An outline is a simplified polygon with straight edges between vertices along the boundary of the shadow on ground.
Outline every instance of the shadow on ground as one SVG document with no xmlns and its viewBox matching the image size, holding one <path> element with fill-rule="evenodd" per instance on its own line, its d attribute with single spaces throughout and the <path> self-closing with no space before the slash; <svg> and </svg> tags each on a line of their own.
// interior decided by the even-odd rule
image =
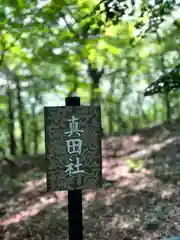
<svg viewBox="0 0 180 240">
<path fill-rule="evenodd" d="M 180 192 L 179 188 L 180 178 L 180 167 L 179 163 L 180 153 L 179 146 L 180 142 L 178 135 L 179 129 L 175 128 L 177 123 L 171 126 L 171 130 L 164 125 L 150 130 L 143 130 L 133 136 L 114 137 L 110 137 L 102 141 L 103 165 L 103 175 L 104 179 L 103 188 L 96 191 L 84 191 L 83 200 L 84 233 L 85 239 L 94 239 L 131 240 L 135 239 L 142 240 L 156 240 L 171 236 L 180 234 Z M 46 193 L 46 185 L 45 176 L 43 168 L 43 160 L 38 160 L 42 164 L 21 172 L 19 172 L 15 178 L 8 178 L 7 174 L 2 175 L 0 179 L 1 184 L 0 187 L 1 194 L 0 205 L 0 239 L 8 240 L 31 239 L 41 239 L 45 240 L 56 239 L 68 239 L 67 198 L 67 192 L 62 192 Z"/>
</svg>

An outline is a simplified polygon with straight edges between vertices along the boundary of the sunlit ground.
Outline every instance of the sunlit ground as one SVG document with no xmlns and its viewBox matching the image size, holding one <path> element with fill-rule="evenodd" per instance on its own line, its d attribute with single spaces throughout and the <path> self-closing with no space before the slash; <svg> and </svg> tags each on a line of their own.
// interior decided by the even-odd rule
<svg viewBox="0 0 180 240">
<path fill-rule="evenodd" d="M 134 239 L 151 240 L 180 234 L 180 192 L 179 188 L 180 182 L 179 167 L 179 138 L 175 136 L 173 130 L 170 135 L 158 140 L 153 137 L 156 135 L 149 136 L 147 132 L 140 135 L 109 138 L 103 141 L 103 175 L 104 179 L 103 188 L 96 191 L 84 191 L 83 202 L 84 234 L 85 239 L 118 239 L 130 240 Z M 5 175 L 1 176 L 1 198 L 0 205 L 1 223 L 0 239 L 11 240 L 18 239 L 51 239 L 54 237 L 59 237 L 56 239 L 68 239 L 67 197 L 67 192 L 55 192 L 52 194 L 46 193 L 46 183 L 45 174 L 38 168 L 33 168 L 26 171 L 22 171 L 14 180 Z"/>
</svg>

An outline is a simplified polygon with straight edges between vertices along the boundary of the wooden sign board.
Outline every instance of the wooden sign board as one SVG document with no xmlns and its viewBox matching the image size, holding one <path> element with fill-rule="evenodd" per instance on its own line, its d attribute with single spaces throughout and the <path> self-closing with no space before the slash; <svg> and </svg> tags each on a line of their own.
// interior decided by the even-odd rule
<svg viewBox="0 0 180 240">
<path fill-rule="evenodd" d="M 91 189 L 102 186 L 102 168 L 101 145 L 101 114 L 100 107 L 82 106 L 64 107 L 44 107 L 45 133 L 46 162 L 47 172 L 47 190 L 50 191 L 68 190 L 81 189 Z"/>
</svg>

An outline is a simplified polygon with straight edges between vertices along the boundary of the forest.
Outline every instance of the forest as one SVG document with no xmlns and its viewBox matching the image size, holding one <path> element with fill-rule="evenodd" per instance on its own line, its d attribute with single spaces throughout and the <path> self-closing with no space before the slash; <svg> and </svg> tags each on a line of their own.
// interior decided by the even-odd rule
<svg viewBox="0 0 180 240">
<path fill-rule="evenodd" d="M 44 127 L 44 106 L 64 106 L 66 96 L 80 96 L 82 105 L 101 105 L 102 125 L 102 156 L 103 188 L 83 191 L 84 239 L 156 240 L 180 235 L 180 121 L 180 97 L 179 93 L 180 81 L 180 0 L 129 1 L 121 0 L 15 0 L 0 0 L 0 164 L 0 240 L 43 239 L 68 239 L 67 192 L 46 193 L 44 154 L 45 150 Z"/>
</svg>

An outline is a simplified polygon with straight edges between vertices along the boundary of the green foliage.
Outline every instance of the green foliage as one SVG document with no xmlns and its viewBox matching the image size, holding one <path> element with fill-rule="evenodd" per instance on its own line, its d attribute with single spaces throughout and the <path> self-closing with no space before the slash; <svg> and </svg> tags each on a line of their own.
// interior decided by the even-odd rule
<svg viewBox="0 0 180 240">
<path fill-rule="evenodd" d="M 162 129 L 163 134 L 158 131 L 151 137 L 152 131 L 150 127 L 168 120 L 166 111 L 170 108 L 170 114 L 172 118 L 180 118 L 180 100 L 178 91 L 166 94 L 179 87 L 180 48 L 179 29 L 180 31 L 179 12 L 180 8 L 177 1 L 156 1 L 155 5 L 150 4 L 151 1 L 137 1 L 128 1 L 92 0 L 52 0 L 47 3 L 38 1 L 27 1 L 23 0 L 11 1 L 0 1 L 0 147 L 8 155 L 21 155 L 24 143 L 28 155 L 34 155 L 31 157 L 17 157 L 18 164 L 31 162 L 33 169 L 25 173 L 23 166 L 21 175 L 14 167 L 7 168 L 11 171 L 0 177 L 2 197 L 16 194 L 14 202 L 10 199 L 4 198 L 12 216 L 12 209 L 16 209 L 22 205 L 19 201 L 28 206 L 32 204 L 30 195 L 23 192 L 17 194 L 24 187 L 29 190 L 34 184 L 33 197 L 36 190 L 36 181 L 44 177 L 45 168 L 44 161 L 44 125 L 43 106 L 48 105 L 55 106 L 64 105 L 64 100 L 67 95 L 71 96 L 75 94 L 80 95 L 82 105 L 101 104 L 103 130 L 106 136 L 116 134 L 118 141 L 110 150 L 113 156 L 120 156 L 128 154 L 135 140 L 131 142 L 132 137 L 127 135 L 136 134 L 140 128 L 144 128 L 145 134 L 133 136 L 133 139 L 140 137 L 140 142 L 136 143 L 141 149 L 141 139 L 144 146 L 144 135 L 148 140 L 162 142 L 173 131 Z M 95 213 L 101 211 L 101 216 L 107 216 L 107 209 L 116 211 L 112 223 L 120 234 L 119 239 L 126 238 L 125 231 L 129 229 L 127 237 L 140 239 L 141 236 L 134 236 L 134 228 L 142 230 L 142 239 L 146 232 L 155 232 L 165 223 L 174 203 L 167 207 L 167 200 L 159 199 L 159 195 L 149 193 L 149 187 L 156 191 L 160 184 L 169 183 L 178 185 L 180 165 L 178 159 L 172 163 L 163 157 L 154 160 L 148 167 L 153 169 L 153 175 L 147 177 L 147 181 L 138 183 L 141 190 L 135 189 L 134 179 L 129 178 L 124 182 L 126 167 L 122 177 L 119 178 L 123 165 L 119 164 L 107 170 L 125 184 L 122 188 L 117 184 L 119 180 L 103 180 L 103 187 L 110 193 L 116 192 L 108 197 L 105 202 L 103 190 L 100 195 L 88 194 L 93 200 L 88 201 L 85 220 L 92 225 Z M 60 230 L 61 238 L 63 229 L 67 234 L 66 226 L 62 226 L 63 222 L 67 222 L 65 211 L 61 208 L 50 209 L 51 217 L 41 216 L 45 227 L 41 229 L 43 233 L 48 232 L 57 236 L 57 225 Z M 127 159 L 126 163 L 131 172 L 136 172 L 135 181 L 139 171 L 145 170 L 147 162 L 139 156 L 138 160 Z M 39 201 L 45 211 L 44 206 L 53 202 L 55 198 L 59 202 L 58 194 L 53 198 L 44 195 L 44 199 L 38 196 L 44 191 L 37 181 L 38 191 L 35 201 Z M 157 186 L 147 186 L 148 192 L 144 193 L 144 184 L 148 184 L 152 176 L 155 181 L 159 179 Z M 96 208 L 92 210 L 93 218 L 91 222 L 87 214 L 97 196 Z M 32 223 L 32 233 L 39 231 L 40 222 L 36 214 L 36 224 Z M 166 93 L 145 99 L 143 93 L 146 85 L 150 85 L 145 92 L 145 96 L 150 96 L 156 93 Z M 120 140 L 119 135 L 125 135 L 130 141 L 124 142 Z M 133 228 L 128 229 L 124 221 L 126 217 Z M 26 236 L 20 235 L 18 239 L 30 237 L 28 230 Z M 90 239 L 96 239 L 90 230 Z M 26 184 L 28 180 L 33 181 L 33 185 Z M 102 228 L 102 217 L 99 222 L 99 227 Z M 16 177 L 13 181 L 7 174 Z M 39 203 L 32 206 L 37 210 Z M 120 227 L 116 224 L 116 220 L 120 221 Z M 0 161 L 4 157 L 0 152 Z M 134 225 L 139 221 L 141 221 L 139 226 Z M 116 212 L 120 213 L 116 219 Z M 108 226 L 105 220 L 104 227 Z M 30 211 L 35 209 L 27 207 Z M 177 129 L 176 135 L 180 134 Z M 111 164 L 108 157 L 107 162 Z M 151 170 L 145 173 L 150 174 Z M 44 235 L 40 238 L 44 239 Z"/>
<path fill-rule="evenodd" d="M 147 100 L 142 97 L 142 90 L 145 85 L 155 80 L 160 70 L 162 73 L 160 55 L 167 57 L 166 67 L 172 69 L 179 60 L 178 49 L 179 20 L 174 18 L 170 24 L 166 19 L 170 18 L 174 10 L 178 5 L 169 1 L 159 2 L 155 5 L 150 5 L 143 0 L 138 8 L 135 4 L 126 5 L 125 1 L 114 1 L 111 7 L 108 0 L 100 1 L 75 0 L 71 1 L 65 0 L 60 2 L 52 1 L 39 7 L 36 1 L 19 1 L 0 1 L 1 34 L 0 47 L 0 73 L 4 73 L 5 82 L 0 86 L 1 124 L 0 128 L 7 143 L 13 128 L 10 124 L 9 117 L 9 105 L 11 100 L 12 113 L 14 117 L 14 131 L 18 149 L 21 149 L 21 132 L 17 106 L 19 106 L 17 95 L 16 76 L 20 83 L 21 103 L 24 112 L 23 116 L 26 132 L 26 143 L 32 153 L 35 135 L 38 135 L 38 142 L 42 142 L 43 132 L 43 124 L 42 113 L 43 105 L 50 104 L 59 104 L 68 95 L 79 94 L 82 98 L 83 103 L 87 104 L 91 102 L 92 96 L 96 98 L 102 106 L 103 124 L 106 132 L 115 133 L 130 133 L 140 128 L 156 122 L 160 122 L 165 120 L 164 102 L 159 98 Z M 172 71 L 167 74 L 168 84 L 168 90 L 177 86 L 179 77 Z M 173 117 L 179 114 L 177 99 L 178 95 L 172 95 L 171 100 Z M 161 34 L 162 44 L 157 43 L 157 36 L 153 32 L 158 29 Z M 9 85 L 12 100 L 5 94 Z M 86 69 L 93 66 L 94 71 L 91 75 Z M 49 103 L 48 96 L 53 96 L 56 101 Z M 97 82 L 97 75 L 102 72 L 102 75 Z M 163 26 L 158 24 L 163 21 Z M 166 78 L 161 77 L 161 82 Z M 160 91 L 158 86 L 155 91 Z M 114 9 L 111 13 L 110 7 Z M 1 143 L 5 142 L 3 137 Z"/>
<path fill-rule="evenodd" d="M 116 25 L 123 22 L 123 18 L 126 16 L 127 17 L 131 17 L 136 19 L 135 25 L 137 29 L 139 29 L 142 35 L 146 34 L 150 32 L 155 32 L 158 26 L 165 21 L 166 17 L 171 15 L 173 10 L 174 10 L 179 7 L 179 2 L 177 1 L 156 1 L 155 3 L 147 1 L 140 1 L 137 5 L 135 1 L 131 1 L 131 3 L 127 3 L 127 1 L 117 0 L 113 1 L 109 0 L 101 0 L 97 5 L 93 13 L 98 15 L 98 14 L 102 13 L 106 15 L 105 21 L 111 24 Z M 145 32 L 144 30 L 142 31 L 143 28 L 145 28 Z"/>
<path fill-rule="evenodd" d="M 145 90 L 144 96 L 149 96 L 158 93 L 166 93 L 171 91 L 171 90 L 180 88 L 180 65 L 177 65 L 173 70 L 168 73 L 167 73 L 162 76 L 157 80 L 149 85 Z"/>
</svg>

